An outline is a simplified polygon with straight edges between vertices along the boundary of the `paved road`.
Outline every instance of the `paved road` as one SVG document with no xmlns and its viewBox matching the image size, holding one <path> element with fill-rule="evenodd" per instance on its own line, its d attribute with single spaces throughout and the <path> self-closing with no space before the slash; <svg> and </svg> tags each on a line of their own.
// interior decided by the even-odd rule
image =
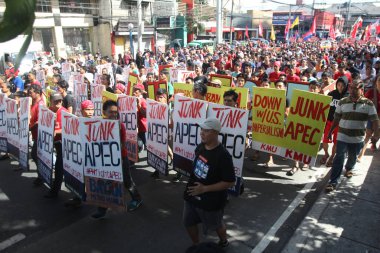
<svg viewBox="0 0 380 253">
<path fill-rule="evenodd" d="M 184 181 L 173 184 L 170 180 L 173 175 L 155 180 L 149 177 L 153 169 L 145 166 L 145 153 L 133 174 L 144 201 L 143 205 L 135 212 L 129 213 L 110 211 L 106 219 L 97 221 L 90 218 L 90 214 L 95 211 L 94 207 L 85 205 L 77 209 L 68 209 L 63 206 L 64 201 L 70 198 L 71 194 L 63 191 L 56 201 L 42 198 L 47 191 L 46 187 L 34 188 L 32 182 L 36 175 L 33 162 L 31 172 L 19 172 L 12 170 L 17 168 L 16 162 L 0 161 L 0 245 L 12 245 L 5 248 L 4 252 L 150 252 L 174 253 L 184 252 L 191 243 L 181 222 L 183 204 L 182 195 L 185 185 Z M 231 243 L 227 251 L 239 253 L 252 252 L 280 252 L 315 202 L 322 188 L 328 169 L 321 167 L 298 172 L 293 177 L 285 176 L 291 162 L 275 159 L 276 166 L 268 169 L 259 165 L 267 158 L 264 153 L 257 164 L 246 158 L 244 170 L 245 184 L 245 193 L 239 198 L 231 197 L 225 212 L 225 218 Z M 214 234 L 206 235 L 204 240 L 218 241 Z M 249 150 L 245 156 L 251 157 Z"/>
</svg>

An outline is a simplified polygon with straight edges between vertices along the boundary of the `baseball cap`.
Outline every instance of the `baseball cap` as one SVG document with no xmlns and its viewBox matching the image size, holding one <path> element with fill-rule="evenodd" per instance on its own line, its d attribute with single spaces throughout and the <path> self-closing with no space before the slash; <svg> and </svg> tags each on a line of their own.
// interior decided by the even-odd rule
<svg viewBox="0 0 380 253">
<path fill-rule="evenodd" d="M 215 118 L 208 118 L 202 123 L 198 125 L 203 129 L 212 130 L 216 130 L 214 131 L 220 132 L 221 130 L 221 124 L 219 120 Z"/>
<path fill-rule="evenodd" d="M 94 105 L 92 101 L 90 100 L 86 100 L 81 103 L 81 108 L 82 110 L 87 109 L 94 109 Z"/>
<path fill-rule="evenodd" d="M 137 89 L 144 92 L 145 91 L 145 87 L 140 83 L 136 84 L 134 87 L 133 85 L 133 89 Z"/>
<path fill-rule="evenodd" d="M 64 100 L 63 99 L 63 98 L 61 94 L 62 93 L 56 92 L 54 94 L 53 92 L 50 96 L 50 101 Z"/>
</svg>

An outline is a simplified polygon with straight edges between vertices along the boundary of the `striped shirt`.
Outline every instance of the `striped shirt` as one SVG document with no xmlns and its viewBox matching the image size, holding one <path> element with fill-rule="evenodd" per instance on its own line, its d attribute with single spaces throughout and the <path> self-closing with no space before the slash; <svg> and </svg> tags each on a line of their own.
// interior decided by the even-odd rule
<svg viewBox="0 0 380 253">
<path fill-rule="evenodd" d="M 348 143 L 359 143 L 364 141 L 366 125 L 368 120 L 375 121 L 373 120 L 378 120 L 376 109 L 372 101 L 362 96 L 354 104 L 350 97 L 346 97 L 340 100 L 338 104 L 334 115 L 335 119 L 339 119 L 339 129 L 337 139 L 338 141 L 342 141 Z"/>
</svg>

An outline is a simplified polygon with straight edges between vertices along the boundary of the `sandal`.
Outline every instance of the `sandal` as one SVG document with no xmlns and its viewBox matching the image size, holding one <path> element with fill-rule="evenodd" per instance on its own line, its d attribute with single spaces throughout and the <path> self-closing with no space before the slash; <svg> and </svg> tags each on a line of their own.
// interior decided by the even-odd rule
<svg viewBox="0 0 380 253">
<path fill-rule="evenodd" d="M 293 168 L 285 174 L 288 176 L 293 176 L 298 170 L 298 168 L 297 167 L 293 167 Z"/>
<path fill-rule="evenodd" d="M 346 171 L 345 176 L 345 177 L 350 178 L 353 176 L 353 172 L 351 171 Z"/>
<path fill-rule="evenodd" d="M 328 158 L 329 158 L 329 155 L 324 155 L 320 160 L 320 164 L 325 164 L 326 163 Z"/>
<path fill-rule="evenodd" d="M 332 184 L 328 184 L 325 189 L 326 192 L 331 192 L 335 190 L 336 189 L 336 185 Z"/>
<path fill-rule="evenodd" d="M 326 167 L 332 167 L 333 163 L 333 159 L 331 156 L 326 163 Z"/>
</svg>

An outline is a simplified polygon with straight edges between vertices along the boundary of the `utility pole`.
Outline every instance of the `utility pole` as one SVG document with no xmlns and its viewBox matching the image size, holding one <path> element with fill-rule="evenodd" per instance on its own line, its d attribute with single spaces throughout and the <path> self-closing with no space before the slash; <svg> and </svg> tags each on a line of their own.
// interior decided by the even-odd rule
<svg viewBox="0 0 380 253">
<path fill-rule="evenodd" d="M 142 49 L 142 34 L 143 30 L 142 17 L 142 0 L 137 0 L 137 6 L 138 14 L 137 12 L 138 20 L 138 52 L 140 51 L 141 53 Z"/>
<path fill-rule="evenodd" d="M 222 37 L 223 26 L 222 23 L 222 0 L 217 0 L 216 17 L 216 42 L 217 44 L 221 43 L 223 38 Z"/>
<path fill-rule="evenodd" d="M 350 10 L 351 6 L 351 0 L 349 0 L 348 4 L 347 13 L 347 34 L 349 33 L 350 29 L 350 28 L 351 22 L 350 24 L 351 14 Z"/>
<path fill-rule="evenodd" d="M 233 17 L 234 1 L 235 0 L 232 0 L 232 4 L 230 16 L 230 44 L 232 47 L 232 31 Z"/>
</svg>

